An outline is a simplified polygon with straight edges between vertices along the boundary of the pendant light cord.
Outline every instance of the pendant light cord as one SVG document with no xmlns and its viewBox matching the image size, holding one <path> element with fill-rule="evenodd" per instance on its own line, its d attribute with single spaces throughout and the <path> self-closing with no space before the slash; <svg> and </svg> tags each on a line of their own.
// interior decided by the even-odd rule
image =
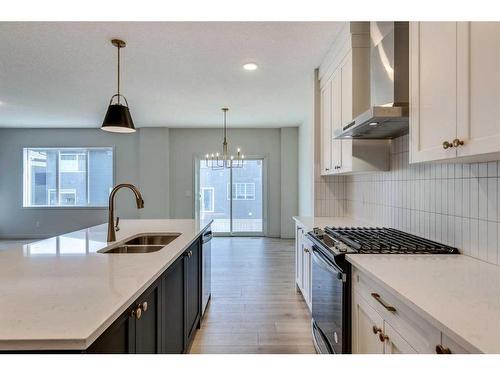
<svg viewBox="0 0 500 375">
<path fill-rule="evenodd" d="M 224 128 L 223 132 L 224 142 L 226 142 L 226 125 L 227 127 L 226 123 L 227 109 L 223 109 L 224 115 Z"/>
<path fill-rule="evenodd" d="M 118 100 L 118 104 L 120 104 L 120 48 L 122 47 L 118 46 L 117 49 L 118 50 L 117 54 L 118 58 L 117 69 L 117 86 Z"/>
</svg>

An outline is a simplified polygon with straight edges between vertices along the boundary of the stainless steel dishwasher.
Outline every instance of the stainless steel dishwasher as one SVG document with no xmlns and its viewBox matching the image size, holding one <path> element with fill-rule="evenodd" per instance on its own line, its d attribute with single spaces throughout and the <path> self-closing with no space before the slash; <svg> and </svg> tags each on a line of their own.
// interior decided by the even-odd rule
<svg viewBox="0 0 500 375">
<path fill-rule="evenodd" d="M 211 246 L 212 234 L 211 227 L 208 227 L 203 234 L 202 239 L 202 316 L 204 315 L 206 308 L 211 297 Z"/>
</svg>

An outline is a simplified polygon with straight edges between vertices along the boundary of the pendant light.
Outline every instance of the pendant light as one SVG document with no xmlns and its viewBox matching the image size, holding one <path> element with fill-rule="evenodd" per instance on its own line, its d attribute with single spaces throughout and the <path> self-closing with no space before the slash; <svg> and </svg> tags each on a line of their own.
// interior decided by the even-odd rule
<svg viewBox="0 0 500 375">
<path fill-rule="evenodd" d="M 112 96 L 104 120 L 100 129 L 110 132 L 123 133 L 131 133 L 136 131 L 129 110 L 127 99 L 120 92 L 120 49 L 125 48 L 126 44 L 124 41 L 118 39 L 114 39 L 110 42 L 117 48 L 118 53 L 117 54 L 117 93 Z M 116 97 L 116 104 L 112 103 Z M 125 103 L 124 105 L 121 101 L 122 97 Z"/>
<path fill-rule="evenodd" d="M 229 155 L 228 150 L 228 145 L 226 136 L 227 130 L 227 124 L 226 120 L 227 116 L 228 108 L 222 108 L 223 114 L 223 136 L 222 153 L 216 152 L 218 153 L 206 154 L 205 157 L 207 167 L 214 170 L 226 168 L 242 168 L 244 161 L 244 156 L 241 152 L 240 148 L 237 149 L 236 157 L 233 155 Z"/>
</svg>

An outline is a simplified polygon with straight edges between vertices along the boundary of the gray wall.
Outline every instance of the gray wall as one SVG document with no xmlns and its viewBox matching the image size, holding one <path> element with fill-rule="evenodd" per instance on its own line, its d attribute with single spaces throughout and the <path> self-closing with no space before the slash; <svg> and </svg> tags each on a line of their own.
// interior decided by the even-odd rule
<svg viewBox="0 0 500 375">
<path fill-rule="evenodd" d="M 292 216 L 298 214 L 298 160 L 298 128 L 282 128 L 281 131 L 281 237 L 286 238 L 294 238 L 295 232 Z"/>
<path fill-rule="evenodd" d="M 51 236 L 107 222 L 107 209 L 41 208 L 23 208 L 23 147 L 67 147 L 114 146 L 115 168 L 115 183 L 129 182 L 138 186 L 144 195 L 145 208 L 141 210 L 136 209 L 132 193 L 124 190 L 117 194 L 117 214 L 122 218 L 194 218 L 194 197 L 193 159 L 195 154 L 208 152 L 221 146 L 221 129 L 188 129 L 142 128 L 133 134 L 114 134 L 95 129 L 0 129 L 0 238 L 34 238 Z M 267 157 L 268 189 L 268 235 L 288 237 L 294 234 L 290 217 L 297 214 L 297 129 L 229 129 L 230 146 L 235 147 L 239 146 L 248 154 Z"/>
<path fill-rule="evenodd" d="M 60 147 L 113 146 L 115 162 L 115 183 L 129 182 L 138 185 L 145 197 L 145 208 L 139 217 L 131 191 L 120 191 L 117 196 L 117 214 L 123 218 L 156 217 L 168 217 L 168 156 L 168 129 L 150 129 L 144 128 L 134 134 L 113 134 L 104 132 L 98 129 L 0 129 L 0 208 L 0 238 L 31 238 L 51 236 L 107 222 L 107 210 L 95 208 L 89 209 L 57 208 L 23 208 L 23 147 Z M 152 173 L 158 169 L 160 173 Z"/>
<path fill-rule="evenodd" d="M 291 192 L 284 201 L 285 207 L 282 211 L 282 190 L 281 171 L 283 167 L 288 171 L 290 166 L 296 159 L 297 148 L 290 147 L 287 143 L 297 144 L 297 130 L 281 129 L 230 129 L 228 133 L 229 147 L 234 149 L 240 147 L 247 156 L 266 156 L 268 182 L 267 191 L 268 212 L 267 235 L 274 237 L 287 237 L 293 235 L 293 225 L 290 217 L 297 214 L 296 210 L 298 198 L 297 193 L 293 194 L 293 186 L 297 185 L 296 179 L 292 182 L 294 173 L 285 172 L 286 183 L 292 185 Z M 170 182 L 171 214 L 172 218 L 194 218 L 194 200 L 195 188 L 193 174 L 194 158 L 221 148 L 221 129 L 170 129 Z M 287 136 L 282 139 L 281 131 L 287 132 Z M 286 223 L 283 232 L 281 222 Z M 282 159 L 282 147 L 285 151 Z M 282 140 L 287 144 L 282 145 Z"/>
<path fill-rule="evenodd" d="M 299 207 L 298 211 L 301 216 L 310 216 L 314 215 L 314 151 L 315 122 L 319 122 L 319 98 L 319 82 L 317 78 L 318 71 L 316 69 L 310 78 L 310 94 L 311 101 L 309 104 L 309 112 L 305 120 L 299 128 L 298 135 L 298 187 Z"/>
</svg>

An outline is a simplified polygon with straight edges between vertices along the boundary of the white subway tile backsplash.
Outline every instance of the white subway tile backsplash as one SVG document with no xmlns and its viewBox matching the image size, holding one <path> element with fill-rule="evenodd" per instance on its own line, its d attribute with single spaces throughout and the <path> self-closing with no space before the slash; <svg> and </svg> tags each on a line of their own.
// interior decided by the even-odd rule
<svg viewBox="0 0 500 375">
<path fill-rule="evenodd" d="M 479 178 L 478 202 L 478 216 L 480 220 L 487 220 L 488 216 L 488 201 L 487 196 L 488 182 L 488 178 Z"/>
<path fill-rule="evenodd" d="M 488 178 L 487 194 L 487 209 L 488 213 L 487 220 L 490 221 L 498 221 L 498 185 L 497 178 Z"/>
<path fill-rule="evenodd" d="M 390 159 L 391 171 L 338 177 L 318 177 L 315 187 L 315 216 L 347 216 L 356 217 L 373 223 L 378 226 L 390 226 L 437 241 L 458 247 L 462 253 L 496 264 L 500 264 L 500 162 L 476 163 L 469 164 L 455 163 L 425 163 L 409 165 L 408 135 L 392 141 Z"/>
<path fill-rule="evenodd" d="M 498 223 L 489 221 L 487 224 L 487 237 L 488 235 L 487 244 L 487 261 L 491 263 L 498 264 L 498 242 L 497 238 L 498 234 Z"/>
<path fill-rule="evenodd" d="M 478 231 L 478 253 L 479 253 L 478 257 L 479 259 L 487 261 L 488 259 L 488 235 L 487 231 L 488 227 L 488 222 L 481 220 L 479 220 Z"/>
<path fill-rule="evenodd" d="M 497 177 L 498 175 L 497 166 L 497 162 L 495 161 L 493 162 L 488 162 L 487 165 L 487 171 L 488 169 L 487 176 L 490 177 Z"/>
<path fill-rule="evenodd" d="M 479 163 L 479 177 L 487 177 L 488 173 L 487 171 L 488 165 L 488 163 Z"/>
</svg>

